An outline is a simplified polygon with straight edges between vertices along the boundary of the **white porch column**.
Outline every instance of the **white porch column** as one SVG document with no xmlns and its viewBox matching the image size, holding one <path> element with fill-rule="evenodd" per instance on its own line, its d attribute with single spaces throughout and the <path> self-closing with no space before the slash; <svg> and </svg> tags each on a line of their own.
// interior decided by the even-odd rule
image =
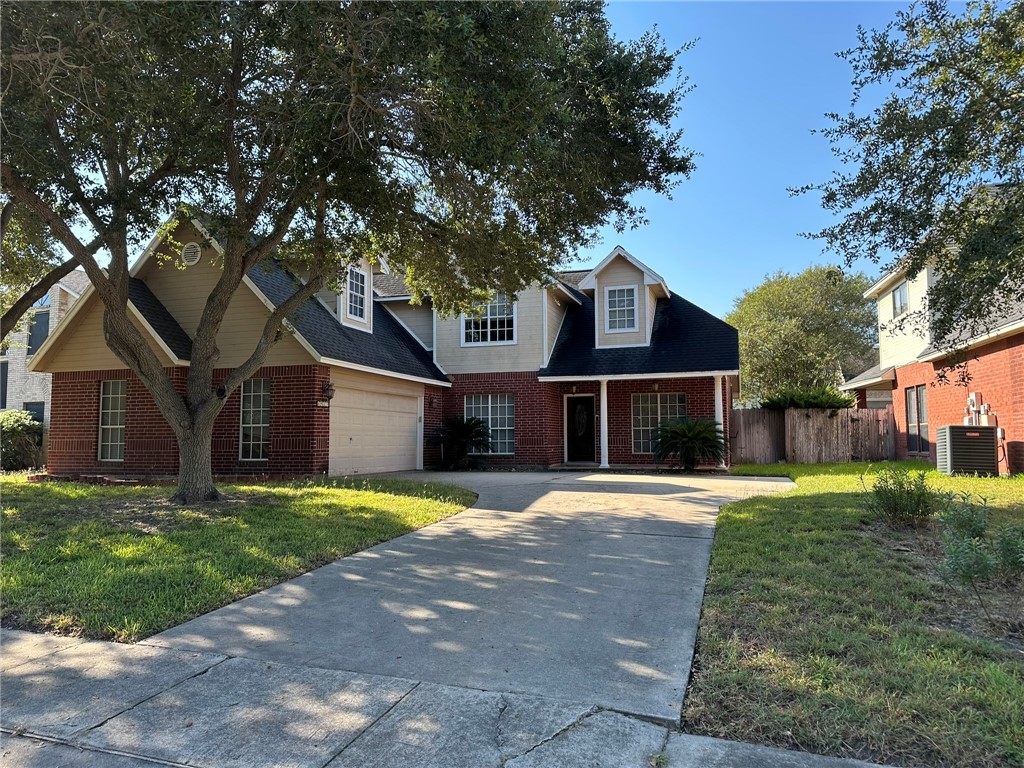
<svg viewBox="0 0 1024 768">
<path fill-rule="evenodd" d="M 608 427 L 608 406 L 607 387 L 608 381 L 605 379 L 600 379 L 600 468 L 609 468 Z"/>
<path fill-rule="evenodd" d="M 723 397 L 722 376 L 718 375 L 714 377 L 714 396 L 715 420 L 724 433 L 725 428 L 724 419 L 724 408 Z M 725 465 L 724 461 L 720 461 L 718 467 L 724 469 Z"/>
</svg>

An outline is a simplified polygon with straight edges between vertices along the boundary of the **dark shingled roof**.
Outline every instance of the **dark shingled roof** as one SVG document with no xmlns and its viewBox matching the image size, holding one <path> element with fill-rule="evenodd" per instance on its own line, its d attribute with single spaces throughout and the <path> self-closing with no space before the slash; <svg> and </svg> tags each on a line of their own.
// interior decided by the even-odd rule
<svg viewBox="0 0 1024 768">
<path fill-rule="evenodd" d="M 735 370 L 739 368 L 738 333 L 735 328 L 675 294 L 658 300 L 650 346 L 594 349 L 595 324 L 593 299 L 581 294 L 583 306 L 570 305 L 547 367 L 540 370 L 540 376 L 587 376 L 672 373 Z"/>
<path fill-rule="evenodd" d="M 373 278 L 373 289 L 376 294 L 383 298 L 387 298 L 401 296 L 407 296 L 411 293 L 404 281 L 404 277 L 381 274 L 376 274 Z"/>
<path fill-rule="evenodd" d="M 129 282 L 129 299 L 163 341 L 180 360 L 190 360 L 192 348 L 192 341 L 175 319 L 141 279 L 131 278 Z"/>
<path fill-rule="evenodd" d="M 79 269 L 75 269 L 67 275 L 60 279 L 59 284 L 66 287 L 77 294 L 81 295 L 90 284 L 89 278 L 83 270 Z"/>
<path fill-rule="evenodd" d="M 583 278 L 593 270 L 584 269 L 582 270 L 572 270 L 559 272 L 555 274 L 559 281 L 574 289 L 579 290 L 579 285 Z"/>
<path fill-rule="evenodd" d="M 433 363 L 431 354 L 403 328 L 385 308 L 371 301 L 373 313 L 373 334 L 343 326 L 323 304 L 312 298 L 299 307 L 288 319 L 299 333 L 323 357 L 401 374 L 448 383 L 448 379 Z M 247 275 L 274 305 L 281 303 L 294 293 L 298 281 L 273 260 L 251 269 Z M 374 276 L 375 284 L 380 276 Z"/>
</svg>

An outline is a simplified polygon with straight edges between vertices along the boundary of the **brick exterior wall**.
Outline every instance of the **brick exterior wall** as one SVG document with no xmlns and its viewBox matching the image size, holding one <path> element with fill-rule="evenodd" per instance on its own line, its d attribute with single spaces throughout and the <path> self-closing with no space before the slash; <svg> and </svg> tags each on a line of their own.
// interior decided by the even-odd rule
<svg viewBox="0 0 1024 768">
<path fill-rule="evenodd" d="M 53 411 L 51 416 L 48 470 L 51 474 L 113 474 L 147 476 L 177 474 L 178 452 L 175 436 L 141 381 L 128 370 L 53 373 Z M 317 404 L 323 401 L 322 386 L 329 381 L 329 369 L 321 365 L 264 367 L 254 375 L 271 379 L 271 415 L 269 460 L 261 462 L 239 461 L 240 389 L 230 395 L 216 420 L 212 445 L 213 470 L 216 475 L 258 475 L 291 476 L 321 473 L 327 470 L 329 442 L 329 408 Z M 123 462 L 102 462 L 98 460 L 99 382 L 106 380 L 126 380 L 125 458 Z M 179 392 L 183 390 L 188 369 L 166 369 Z M 215 385 L 230 372 L 224 369 L 215 371 Z"/>
<path fill-rule="evenodd" d="M 445 389 L 437 386 L 425 385 L 424 390 L 423 421 L 423 433 L 424 445 L 423 454 L 424 468 L 436 468 L 440 466 L 441 460 L 441 451 L 439 445 L 434 443 L 434 439 L 441 425 L 444 415 Z"/>
<path fill-rule="evenodd" d="M 550 466 L 564 462 L 564 396 L 593 394 L 595 399 L 595 457 L 600 458 L 600 384 L 596 381 L 564 382 L 540 382 L 534 372 L 503 372 L 452 375 L 453 387 L 444 394 L 444 416 L 463 415 L 465 395 L 478 394 L 512 394 L 515 398 L 515 456 L 486 456 L 487 462 L 496 466 Z M 632 450 L 632 394 L 657 392 L 665 393 L 686 393 L 688 416 L 714 418 L 714 378 L 617 380 L 608 381 L 609 461 L 611 465 L 651 466 L 654 462 L 653 454 L 634 454 Z M 723 415 L 727 436 L 731 394 L 728 378 L 722 377 Z"/>
<path fill-rule="evenodd" d="M 962 424 L 969 391 L 981 393 L 982 403 L 989 404 L 1007 438 L 999 444 L 1000 472 L 1005 473 L 1024 473 L 1024 335 L 1018 335 L 974 349 L 966 364 L 971 378 L 968 386 L 938 383 L 935 376 L 942 366 L 941 362 L 922 362 L 896 368 L 893 397 L 893 408 L 896 426 L 896 458 L 908 458 L 907 425 L 905 390 L 911 386 L 926 385 L 928 428 L 930 451 L 926 458 L 935 464 L 936 458 L 934 444 L 938 426 Z"/>
<path fill-rule="evenodd" d="M 549 466 L 563 461 L 562 435 L 562 404 L 559 385 L 539 382 L 536 372 L 517 372 L 459 374 L 450 376 L 452 387 L 444 392 L 443 416 L 464 416 L 465 395 L 486 394 L 512 394 L 515 399 L 515 453 L 511 456 L 487 456 L 488 463 L 501 466 Z"/>
</svg>

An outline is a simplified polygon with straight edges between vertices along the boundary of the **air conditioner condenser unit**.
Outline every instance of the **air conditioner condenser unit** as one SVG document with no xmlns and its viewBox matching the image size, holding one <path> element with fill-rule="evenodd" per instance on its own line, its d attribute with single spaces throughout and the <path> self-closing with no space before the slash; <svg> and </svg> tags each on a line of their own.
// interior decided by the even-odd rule
<svg viewBox="0 0 1024 768">
<path fill-rule="evenodd" d="M 998 459 L 996 433 L 996 426 L 949 425 L 938 427 L 936 445 L 937 469 L 944 474 L 963 474 L 998 475 Z"/>
</svg>

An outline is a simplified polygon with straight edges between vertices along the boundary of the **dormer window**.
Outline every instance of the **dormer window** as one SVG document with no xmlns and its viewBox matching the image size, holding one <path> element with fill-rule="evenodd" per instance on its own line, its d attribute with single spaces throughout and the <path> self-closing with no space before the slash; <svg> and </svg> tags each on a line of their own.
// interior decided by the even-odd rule
<svg viewBox="0 0 1024 768">
<path fill-rule="evenodd" d="M 908 291 L 907 282 L 903 280 L 892 292 L 892 300 L 893 318 L 898 317 L 907 311 L 908 307 Z"/>
<path fill-rule="evenodd" d="M 491 301 L 477 305 L 473 314 L 463 316 L 463 345 L 503 344 L 516 344 L 516 318 L 515 305 L 504 293 L 498 293 Z"/>
<path fill-rule="evenodd" d="M 610 286 L 605 288 L 605 333 L 631 332 L 637 330 L 637 290 L 636 286 Z"/>
<path fill-rule="evenodd" d="M 364 271 L 351 265 L 348 269 L 346 292 L 347 296 L 346 306 L 348 318 L 366 321 L 367 296 L 367 276 Z"/>
</svg>

